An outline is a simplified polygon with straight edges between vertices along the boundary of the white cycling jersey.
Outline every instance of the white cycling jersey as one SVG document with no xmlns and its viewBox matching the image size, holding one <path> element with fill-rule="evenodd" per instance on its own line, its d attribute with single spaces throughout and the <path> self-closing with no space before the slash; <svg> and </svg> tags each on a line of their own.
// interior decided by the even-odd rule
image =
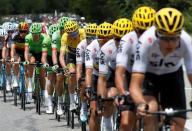
<svg viewBox="0 0 192 131">
<path fill-rule="evenodd" d="M 81 64 L 85 63 L 85 51 L 87 46 L 87 42 L 86 39 L 83 39 L 78 45 L 76 49 L 76 62 L 77 64 Z"/>
<path fill-rule="evenodd" d="M 97 39 L 94 40 L 87 46 L 85 54 L 85 67 L 88 68 L 93 68 L 93 74 L 98 76 L 99 64 L 99 57 L 100 47 Z"/>
<path fill-rule="evenodd" d="M 121 38 L 117 53 L 116 62 L 117 62 L 117 66 L 122 66 L 127 69 L 128 72 L 132 72 L 132 68 L 134 60 L 134 55 L 136 50 L 136 46 L 138 42 L 138 37 L 135 31 L 132 31 Z"/>
<path fill-rule="evenodd" d="M 180 41 L 179 45 L 176 49 L 176 50 L 169 54 L 165 56 L 161 53 L 160 48 L 157 37 L 156 38 L 155 32 L 156 28 L 153 26 L 145 32 L 144 33 L 139 39 L 139 41 L 136 47 L 135 60 L 133 67 L 133 72 L 141 72 L 143 73 L 148 72 L 153 73 L 159 75 L 170 73 L 177 71 L 182 65 L 182 61 L 184 57 L 184 62 L 186 67 L 187 73 L 190 74 L 192 73 L 192 40 L 189 34 L 187 34 L 183 29 L 180 37 Z"/>
<path fill-rule="evenodd" d="M 116 61 L 117 49 L 115 42 L 112 38 L 111 40 L 110 40 L 103 45 L 100 50 L 99 65 L 99 74 L 107 75 L 109 71 L 109 68 L 111 68 L 115 70 L 116 65 Z"/>
</svg>

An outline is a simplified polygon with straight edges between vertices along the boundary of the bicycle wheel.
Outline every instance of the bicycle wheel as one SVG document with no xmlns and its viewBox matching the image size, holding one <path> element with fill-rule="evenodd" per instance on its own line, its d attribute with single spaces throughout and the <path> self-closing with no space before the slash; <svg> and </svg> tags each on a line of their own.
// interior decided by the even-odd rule
<svg viewBox="0 0 192 131">
<path fill-rule="evenodd" d="M 6 86 L 4 84 L 3 89 L 3 94 L 4 102 L 6 102 Z"/>
<path fill-rule="evenodd" d="M 82 131 L 86 131 L 86 124 L 88 123 L 84 122 L 81 122 L 81 127 Z"/>
<path fill-rule="evenodd" d="M 72 129 L 74 129 L 74 111 L 70 111 L 71 117 L 71 122 L 70 120 L 71 124 L 70 122 L 71 128 Z"/>
<path fill-rule="evenodd" d="M 13 90 L 14 94 L 14 105 L 17 106 L 17 90 L 16 86 Z"/>
</svg>

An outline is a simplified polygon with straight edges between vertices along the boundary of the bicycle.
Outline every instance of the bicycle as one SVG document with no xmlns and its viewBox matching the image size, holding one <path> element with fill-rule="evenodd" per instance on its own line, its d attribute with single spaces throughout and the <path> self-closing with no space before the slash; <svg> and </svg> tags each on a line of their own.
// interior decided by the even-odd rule
<svg viewBox="0 0 192 131">
<path fill-rule="evenodd" d="M 25 89 L 25 78 L 24 73 L 25 75 L 24 68 L 24 64 L 26 63 L 22 62 L 14 62 L 14 64 L 19 64 L 19 71 L 20 69 L 19 78 L 19 83 L 18 87 L 14 87 L 13 89 L 14 101 L 14 105 L 17 106 L 17 96 L 19 95 L 21 99 L 21 109 L 25 110 L 25 92 L 26 94 Z"/>
<path fill-rule="evenodd" d="M 153 115 L 159 117 L 164 116 L 165 118 L 162 123 L 162 125 L 160 125 L 159 130 L 164 131 L 171 131 L 171 122 L 172 118 L 178 115 L 183 114 L 188 112 L 192 112 L 192 100 L 190 103 L 191 109 L 185 109 L 187 110 L 183 109 L 179 110 L 174 110 L 171 108 L 167 108 L 163 111 L 152 112 L 146 111 L 145 113 L 149 115 Z M 144 119 L 145 118 L 141 117 L 139 126 L 139 131 L 144 131 Z"/>
<path fill-rule="evenodd" d="M 1 87 L 3 90 L 3 101 L 6 102 L 6 76 L 5 65 L 2 61 L 1 59 L 2 66 L 1 64 L 1 82 L 2 80 L 1 84 L 2 82 L 2 87 Z"/>
<path fill-rule="evenodd" d="M 101 114 L 102 115 L 104 107 L 104 103 L 107 102 L 113 102 L 115 100 L 116 96 L 112 97 L 103 98 L 99 95 L 98 97 L 97 95 L 97 114 Z M 119 129 L 120 118 L 121 114 L 120 112 L 120 108 L 117 108 L 117 110 L 115 114 L 113 114 L 112 123 L 112 130 L 114 131 L 118 131 Z M 103 118 L 101 118 L 100 123 L 101 121 L 100 126 L 101 124 L 100 131 L 103 131 L 103 128 L 102 127 L 104 123 Z"/>
</svg>

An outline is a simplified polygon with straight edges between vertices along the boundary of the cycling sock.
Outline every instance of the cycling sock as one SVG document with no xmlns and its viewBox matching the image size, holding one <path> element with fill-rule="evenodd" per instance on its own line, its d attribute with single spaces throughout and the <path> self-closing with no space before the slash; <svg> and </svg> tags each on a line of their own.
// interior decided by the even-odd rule
<svg viewBox="0 0 192 131">
<path fill-rule="evenodd" d="M 75 103 L 75 94 L 73 93 L 74 94 L 70 94 L 70 103 Z"/>
<path fill-rule="evenodd" d="M 81 110 L 87 110 L 87 103 L 86 102 L 82 102 L 82 105 Z"/>
<path fill-rule="evenodd" d="M 63 103 L 63 99 L 62 96 L 58 96 L 58 104 L 59 104 Z"/>
<path fill-rule="evenodd" d="M 47 100 L 47 106 L 52 106 L 52 96 L 50 95 L 48 95 Z"/>
<path fill-rule="evenodd" d="M 32 92 L 32 78 L 28 77 L 28 83 L 29 81 L 28 86 L 28 92 Z"/>
</svg>

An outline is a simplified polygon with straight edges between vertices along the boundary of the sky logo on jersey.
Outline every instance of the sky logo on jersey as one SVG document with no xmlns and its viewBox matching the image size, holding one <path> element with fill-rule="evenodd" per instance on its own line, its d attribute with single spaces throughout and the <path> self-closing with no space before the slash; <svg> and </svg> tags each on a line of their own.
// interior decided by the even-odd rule
<svg viewBox="0 0 192 131">
<path fill-rule="evenodd" d="M 88 62 L 90 59 L 90 55 L 89 55 L 91 51 L 87 49 L 86 48 L 85 57 Z"/>
<path fill-rule="evenodd" d="M 100 64 L 105 65 L 105 61 L 104 60 L 105 55 L 101 50 L 100 57 Z"/>
<path fill-rule="evenodd" d="M 140 60 L 141 59 L 140 52 L 140 48 L 142 43 L 139 41 L 136 46 L 136 50 L 135 57 L 136 60 Z"/>
<path fill-rule="evenodd" d="M 76 50 L 76 57 L 78 57 L 79 59 L 80 55 L 80 49 L 78 47 Z"/>
</svg>

